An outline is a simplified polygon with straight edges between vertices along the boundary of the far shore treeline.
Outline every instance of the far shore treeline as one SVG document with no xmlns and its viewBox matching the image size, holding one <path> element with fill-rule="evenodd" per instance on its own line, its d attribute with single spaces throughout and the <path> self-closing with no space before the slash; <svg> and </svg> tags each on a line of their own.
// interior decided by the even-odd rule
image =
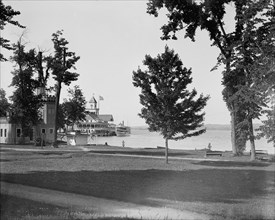
<svg viewBox="0 0 275 220">
<path fill-rule="evenodd" d="M 208 130 L 229 130 L 231 129 L 231 125 L 229 124 L 204 124 L 204 126 L 202 127 L 206 128 L 206 132 Z M 133 128 L 138 130 L 139 129 L 148 129 L 148 126 L 146 125 L 142 125 L 138 126 L 130 126 Z M 261 126 L 263 125 L 261 124 L 254 124 L 255 129 L 257 129 Z"/>
</svg>

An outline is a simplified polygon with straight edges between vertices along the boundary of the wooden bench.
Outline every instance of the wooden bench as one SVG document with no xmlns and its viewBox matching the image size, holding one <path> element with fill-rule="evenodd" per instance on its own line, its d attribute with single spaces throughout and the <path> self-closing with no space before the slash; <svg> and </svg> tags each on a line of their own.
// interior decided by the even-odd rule
<svg viewBox="0 0 275 220">
<path fill-rule="evenodd" d="M 206 156 L 205 154 L 206 158 L 208 156 L 222 156 L 222 152 L 218 151 L 206 151 Z"/>
<path fill-rule="evenodd" d="M 255 155 L 258 156 L 267 156 L 268 155 L 268 151 L 266 150 L 255 150 Z M 251 152 L 250 150 L 250 154 L 251 156 Z"/>
<path fill-rule="evenodd" d="M 267 158 L 268 154 L 268 151 L 266 150 L 255 150 L 255 155 L 256 159 L 264 160 L 268 160 L 268 156 Z M 251 152 L 250 150 L 250 154 L 251 156 Z"/>
<path fill-rule="evenodd" d="M 268 155 L 268 151 L 266 150 L 255 150 L 255 154 L 258 155 Z"/>
<path fill-rule="evenodd" d="M 165 149 L 165 147 L 157 146 L 157 149 Z"/>
</svg>

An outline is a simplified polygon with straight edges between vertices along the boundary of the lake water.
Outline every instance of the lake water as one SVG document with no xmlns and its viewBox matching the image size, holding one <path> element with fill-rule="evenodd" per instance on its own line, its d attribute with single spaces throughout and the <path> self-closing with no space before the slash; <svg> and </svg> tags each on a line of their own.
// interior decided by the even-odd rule
<svg viewBox="0 0 275 220">
<path fill-rule="evenodd" d="M 212 150 L 217 150 L 228 151 L 232 150 L 231 143 L 231 135 L 230 126 L 226 125 L 209 125 L 206 132 L 199 136 L 183 139 L 185 140 L 173 141 L 169 141 L 169 148 L 174 149 L 199 149 L 206 148 L 210 142 L 212 146 Z M 149 132 L 146 127 L 131 127 L 131 136 L 121 137 L 115 137 L 117 136 L 109 137 L 98 137 L 94 139 L 92 143 L 97 144 L 103 144 L 107 143 L 112 146 L 122 146 L 122 142 L 124 141 L 126 147 L 137 148 L 155 148 L 159 146 L 165 147 L 165 142 L 161 135 L 155 132 Z M 256 141 L 256 149 L 267 150 L 270 154 L 274 154 L 274 148 L 271 143 L 267 143 L 266 139 L 262 138 L 262 139 Z M 250 151 L 249 141 L 247 143 L 246 151 Z"/>
</svg>

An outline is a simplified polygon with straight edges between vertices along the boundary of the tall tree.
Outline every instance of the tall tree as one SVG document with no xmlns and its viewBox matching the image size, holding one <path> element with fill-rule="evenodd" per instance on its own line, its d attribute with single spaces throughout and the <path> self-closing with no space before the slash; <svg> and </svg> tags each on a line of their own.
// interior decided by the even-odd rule
<svg viewBox="0 0 275 220">
<path fill-rule="evenodd" d="M 238 86 L 238 91 L 230 97 L 228 101 L 237 103 L 238 111 L 242 113 L 245 117 L 238 124 L 237 128 L 240 127 L 247 131 L 247 136 L 250 142 L 251 150 L 251 160 L 255 160 L 255 147 L 253 123 L 253 119 L 259 119 L 264 108 L 266 108 L 270 99 L 267 96 L 269 87 L 275 84 L 274 77 L 271 81 L 271 73 L 269 73 L 269 63 L 274 63 L 275 58 L 274 53 L 275 48 L 274 27 L 274 5 L 271 5 L 269 1 L 261 1 L 257 2 L 253 1 L 247 1 L 247 6 L 242 8 L 243 16 L 239 19 L 243 24 L 242 36 L 240 40 L 235 42 L 234 54 L 232 56 L 232 69 L 233 69 L 243 76 L 243 83 Z"/>
<path fill-rule="evenodd" d="M 41 100 L 41 96 L 38 96 L 34 93 L 39 83 L 33 77 L 34 70 L 32 64 L 34 60 L 35 56 L 35 51 L 33 50 L 25 51 L 25 47 L 20 40 L 15 45 L 14 55 L 11 59 L 16 63 L 16 68 L 13 72 L 13 77 L 11 85 L 16 88 L 11 98 L 12 102 L 11 109 L 11 122 L 21 125 L 22 129 L 22 136 L 24 137 L 29 135 L 33 126 L 39 122 L 40 118 L 39 108 L 40 108 L 42 104 Z"/>
<path fill-rule="evenodd" d="M 63 31 L 58 31 L 52 35 L 52 39 L 54 46 L 55 51 L 54 56 L 51 62 L 51 66 L 53 78 L 56 80 L 56 85 L 55 87 L 56 91 L 55 112 L 58 112 L 60 98 L 60 94 L 62 86 L 62 84 L 69 85 L 72 81 L 76 81 L 79 75 L 78 73 L 71 71 L 75 69 L 75 65 L 77 61 L 78 61 L 80 57 L 76 56 L 74 52 L 69 52 L 67 46 L 69 43 L 63 36 Z M 53 147 L 58 147 L 57 144 L 57 122 L 58 118 L 56 113 L 55 115 L 54 136 Z"/>
<path fill-rule="evenodd" d="M 187 86 L 192 82 L 191 73 L 191 69 L 184 68 L 182 62 L 177 54 L 176 54 L 166 46 L 164 53 L 153 59 L 150 55 L 146 55 L 143 64 L 149 68 L 145 71 L 139 70 L 133 72 L 133 86 L 141 88 L 140 101 L 143 107 L 139 116 L 145 119 L 146 122 L 149 126 L 149 131 L 156 131 L 161 133 L 165 140 L 165 144 L 166 148 L 165 153 L 166 159 L 166 163 L 168 163 L 168 140 L 178 140 L 193 136 L 199 135 L 205 132 L 205 129 L 201 128 L 203 124 L 204 113 L 201 112 L 209 98 L 201 95 L 196 99 L 197 93 L 195 89 L 188 91 Z"/>
<path fill-rule="evenodd" d="M 86 118 L 85 109 L 86 111 L 86 101 L 84 96 L 83 95 L 82 91 L 79 86 L 74 86 L 74 88 L 68 90 L 69 96 L 69 100 L 65 99 L 63 105 L 62 103 L 62 108 L 64 112 L 65 118 L 65 122 L 67 126 L 74 126 L 77 122 L 82 121 Z"/>
<path fill-rule="evenodd" d="M 168 10 L 168 24 L 162 26 L 163 35 L 161 39 L 177 39 L 176 34 L 179 30 L 185 29 L 185 37 L 187 37 L 194 41 L 197 28 L 208 31 L 210 39 L 213 43 L 212 45 L 217 46 L 220 50 L 221 54 L 218 58 L 218 63 L 225 63 L 225 70 L 223 73 L 223 84 L 225 88 L 223 92 L 224 99 L 230 112 L 231 118 L 231 124 L 232 150 L 234 155 L 237 155 L 239 149 L 244 147 L 246 138 L 242 138 L 244 134 L 243 130 L 237 131 L 237 124 L 243 121 L 245 116 L 238 106 L 238 102 L 230 98 L 239 91 L 239 86 L 245 85 L 245 75 L 243 71 L 232 69 L 232 57 L 237 42 L 238 42 L 242 39 L 244 26 L 243 20 L 245 9 L 252 1 L 236 0 L 213 0 L 195 1 L 191 0 L 181 1 L 159 0 L 149 0 L 148 7 L 148 13 L 158 16 L 158 11 L 164 7 Z M 226 13 L 225 6 L 231 3 L 235 4 L 235 29 L 231 32 L 226 32 L 224 16 Z M 263 3 L 270 2 L 273 0 L 259 0 L 260 4 Z"/>
<path fill-rule="evenodd" d="M 13 17 L 18 15 L 21 13 L 18 11 L 13 10 L 11 6 L 5 6 L 2 1 L 3 0 L 0 0 L 0 30 L 2 31 L 7 23 L 17 26 L 21 28 L 25 28 L 17 21 L 15 21 L 14 22 Z M 0 48 L 2 47 L 8 50 L 12 50 L 14 48 L 10 45 L 10 41 L 9 40 L 4 38 L 1 36 L 0 37 Z M 0 53 L 0 62 L 2 61 L 6 61 L 8 60 L 4 57 L 2 53 Z"/>
<path fill-rule="evenodd" d="M 4 89 L 0 88 L 0 117 L 4 117 L 7 116 L 7 112 L 8 112 L 10 107 L 10 103 L 9 103 L 7 98 L 6 97 L 6 93 Z"/>
</svg>

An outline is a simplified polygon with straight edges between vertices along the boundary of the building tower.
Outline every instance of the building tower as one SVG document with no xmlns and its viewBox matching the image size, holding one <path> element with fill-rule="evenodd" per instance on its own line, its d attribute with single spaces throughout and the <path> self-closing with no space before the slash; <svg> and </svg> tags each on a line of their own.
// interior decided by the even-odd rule
<svg viewBox="0 0 275 220">
<path fill-rule="evenodd" d="M 43 139 L 43 141 L 51 143 L 53 142 L 54 132 L 54 125 L 55 121 L 54 120 L 56 112 L 55 111 L 55 96 L 47 95 L 44 86 L 42 86 L 37 89 L 37 95 L 42 95 L 43 102 L 43 106 L 40 109 L 41 119 L 42 119 L 38 125 L 36 127 L 34 136 L 37 138 L 39 137 Z"/>
<path fill-rule="evenodd" d="M 87 109 L 87 111 L 90 111 L 88 112 L 93 113 L 98 116 L 99 114 L 99 107 L 98 109 L 96 98 L 95 100 L 94 95 L 89 102 L 90 105 Z"/>
</svg>

